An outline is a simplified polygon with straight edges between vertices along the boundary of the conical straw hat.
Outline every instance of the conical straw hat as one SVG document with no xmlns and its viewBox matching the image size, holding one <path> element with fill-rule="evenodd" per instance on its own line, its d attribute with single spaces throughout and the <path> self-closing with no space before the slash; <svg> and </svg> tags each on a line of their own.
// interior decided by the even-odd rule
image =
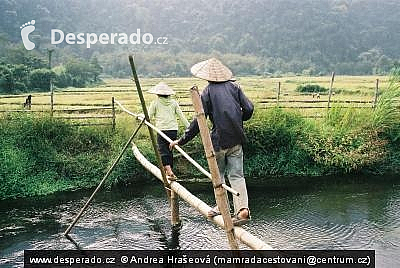
<svg viewBox="0 0 400 268">
<path fill-rule="evenodd" d="M 174 90 L 165 83 L 164 82 L 160 82 L 155 86 L 151 88 L 148 92 L 152 94 L 163 95 L 173 95 L 175 94 Z"/>
<path fill-rule="evenodd" d="M 217 82 L 223 82 L 232 79 L 232 73 L 229 68 L 224 65 L 218 60 L 214 58 L 211 58 L 211 59 L 204 61 L 198 63 L 192 66 L 191 71 L 192 74 L 197 77 L 208 81 Z"/>
</svg>

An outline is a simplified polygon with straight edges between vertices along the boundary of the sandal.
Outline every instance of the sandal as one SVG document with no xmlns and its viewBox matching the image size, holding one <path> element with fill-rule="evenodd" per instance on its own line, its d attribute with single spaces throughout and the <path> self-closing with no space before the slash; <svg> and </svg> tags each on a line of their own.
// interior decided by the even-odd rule
<svg viewBox="0 0 400 268">
<path fill-rule="evenodd" d="M 166 178 L 171 181 L 176 181 L 177 177 L 173 174 L 171 175 L 166 175 Z"/>
<path fill-rule="evenodd" d="M 250 218 L 250 213 L 248 210 L 248 217 L 244 218 L 239 218 L 239 214 L 241 210 L 233 217 L 232 218 L 232 222 L 234 226 L 241 226 L 249 222 L 249 221 L 251 217 Z"/>
<path fill-rule="evenodd" d="M 177 178 L 170 167 L 168 168 L 164 167 L 165 174 L 167 179 L 171 181 L 176 181 Z"/>
<path fill-rule="evenodd" d="M 218 206 L 215 206 L 215 207 L 208 211 L 208 217 L 212 218 L 216 216 L 221 215 L 221 211 L 220 213 Z"/>
</svg>

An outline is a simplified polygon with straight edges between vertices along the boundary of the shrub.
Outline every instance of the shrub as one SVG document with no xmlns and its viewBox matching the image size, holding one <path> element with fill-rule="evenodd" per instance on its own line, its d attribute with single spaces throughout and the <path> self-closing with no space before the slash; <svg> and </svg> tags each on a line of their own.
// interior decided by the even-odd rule
<svg viewBox="0 0 400 268">
<path fill-rule="evenodd" d="M 329 89 L 322 87 L 318 85 L 309 84 L 307 85 L 299 85 L 296 89 L 296 91 L 304 93 L 306 92 L 315 93 L 321 92 L 325 92 L 329 91 Z"/>
<path fill-rule="evenodd" d="M 39 89 L 41 91 L 45 91 L 50 90 L 50 79 L 54 79 L 56 74 L 52 71 L 48 69 L 36 69 L 30 72 L 30 84 L 31 88 L 35 89 Z"/>
<path fill-rule="evenodd" d="M 330 168 L 330 173 L 345 173 L 359 171 L 368 167 L 384 161 L 387 155 L 385 146 L 387 142 L 379 138 L 376 131 L 370 130 L 357 130 L 346 133 L 337 131 L 333 128 L 330 131 L 322 132 L 321 135 L 315 135 L 315 133 L 310 133 L 306 143 L 302 143 L 302 147 L 307 151 L 314 161 L 319 164 Z"/>
<path fill-rule="evenodd" d="M 14 89 L 14 82 L 12 72 L 9 67 L 4 65 L 0 65 L 0 92 L 3 93 L 9 93 L 13 91 Z"/>
<path fill-rule="evenodd" d="M 52 69 L 55 72 L 56 76 L 54 80 L 54 85 L 58 88 L 65 88 L 73 85 L 71 75 L 67 73 L 65 68 L 62 66 L 58 66 Z"/>
<path fill-rule="evenodd" d="M 313 161 L 298 143 L 304 139 L 306 131 L 312 131 L 313 125 L 297 114 L 285 111 L 279 108 L 273 108 L 265 111 L 257 112 L 254 116 L 245 126 L 248 142 L 245 146 L 247 160 L 249 169 L 247 170 L 252 176 L 263 177 L 267 175 L 292 175 L 307 174 L 306 170 L 314 166 Z"/>
</svg>

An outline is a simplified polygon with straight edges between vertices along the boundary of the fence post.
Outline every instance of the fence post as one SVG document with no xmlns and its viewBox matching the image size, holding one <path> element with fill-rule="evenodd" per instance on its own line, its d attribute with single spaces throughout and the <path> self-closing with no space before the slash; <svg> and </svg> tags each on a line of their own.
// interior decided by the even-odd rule
<svg viewBox="0 0 400 268">
<path fill-rule="evenodd" d="M 379 94 L 379 79 L 376 79 L 376 82 L 375 93 L 373 107 L 375 109 L 377 103 L 377 99 Z"/>
<path fill-rule="evenodd" d="M 335 72 L 332 72 L 332 75 L 330 85 L 329 91 L 328 102 L 328 109 L 329 111 L 331 99 L 332 93 L 333 84 L 335 75 Z"/>
<path fill-rule="evenodd" d="M 279 80 L 277 90 L 277 106 L 279 106 L 279 102 L 281 87 L 281 83 Z"/>
<path fill-rule="evenodd" d="M 113 95 L 112 100 L 112 130 L 115 131 L 116 121 L 115 103 L 115 100 Z"/>
<path fill-rule="evenodd" d="M 53 90 L 52 83 L 51 81 L 50 87 L 51 91 L 50 95 L 51 99 L 50 101 L 51 107 L 50 106 L 51 110 L 50 113 L 51 117 L 53 117 L 54 107 L 54 95 Z"/>
<path fill-rule="evenodd" d="M 54 103 L 54 99 L 53 84 L 51 74 L 50 76 L 50 94 L 51 100 L 50 98 L 51 109 L 50 113 L 51 117 L 53 117 Z M 48 65 L 50 72 L 51 70 L 51 64 L 52 52 L 55 50 L 53 49 L 48 49 L 49 67 Z"/>
</svg>

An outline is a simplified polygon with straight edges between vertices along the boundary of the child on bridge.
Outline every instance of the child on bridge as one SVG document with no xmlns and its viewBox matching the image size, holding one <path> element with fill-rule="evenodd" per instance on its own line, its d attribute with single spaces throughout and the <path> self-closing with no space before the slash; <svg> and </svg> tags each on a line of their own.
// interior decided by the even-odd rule
<svg viewBox="0 0 400 268">
<path fill-rule="evenodd" d="M 158 95 L 157 99 L 150 104 L 149 113 L 150 119 L 155 118 L 155 126 L 168 136 L 171 140 L 175 140 L 177 137 L 178 126 L 177 117 L 182 122 L 185 128 L 189 126 L 189 122 L 185 117 L 176 100 L 170 97 L 175 94 L 174 90 L 165 83 L 161 82 L 149 90 L 149 93 Z M 172 170 L 173 168 L 173 154 L 169 147 L 169 142 L 158 134 L 157 139 L 158 147 L 167 178 L 171 180 L 176 179 L 176 178 Z"/>
</svg>

